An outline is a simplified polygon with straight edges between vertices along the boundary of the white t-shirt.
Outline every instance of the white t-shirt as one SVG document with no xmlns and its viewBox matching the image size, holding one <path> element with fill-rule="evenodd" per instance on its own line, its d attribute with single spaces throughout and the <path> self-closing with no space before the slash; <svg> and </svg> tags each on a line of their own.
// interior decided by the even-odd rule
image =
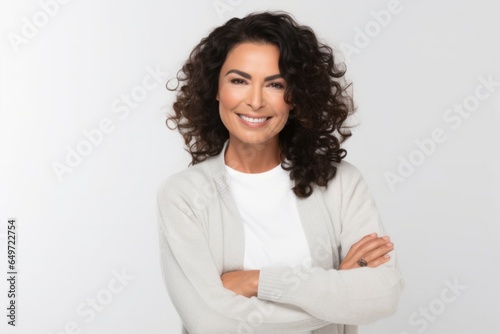
<svg viewBox="0 0 500 334">
<path fill-rule="evenodd" d="M 253 174 L 236 171 L 226 165 L 228 185 L 244 223 L 245 239 L 244 270 L 259 269 L 266 266 L 284 265 L 292 267 L 298 265 L 310 266 L 310 254 L 307 242 L 297 209 L 296 198 L 292 190 L 293 184 L 289 177 L 289 173 L 282 169 L 281 164 L 266 172 Z M 311 330 L 302 334 L 312 334 Z"/>
<path fill-rule="evenodd" d="M 309 249 L 301 223 L 296 205 L 296 198 L 291 189 L 293 185 L 288 172 L 284 170 L 280 165 L 266 172 L 251 174 L 237 171 L 227 166 L 229 187 L 244 223 L 245 240 L 244 270 L 259 269 L 264 266 L 287 265 L 285 266 L 309 265 L 310 255 Z"/>
</svg>

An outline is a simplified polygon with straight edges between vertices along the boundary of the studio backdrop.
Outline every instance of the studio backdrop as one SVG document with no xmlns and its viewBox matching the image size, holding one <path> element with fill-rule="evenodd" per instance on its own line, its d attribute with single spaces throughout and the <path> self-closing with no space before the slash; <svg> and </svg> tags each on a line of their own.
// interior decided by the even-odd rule
<svg viewBox="0 0 500 334">
<path fill-rule="evenodd" d="M 494 0 L 462 1 L 394 0 L 332 1 L 269 1 L 257 0 L 139 1 L 21 0 L 0 2 L 0 277 L 1 333 L 45 334 L 76 333 L 180 333 L 181 323 L 165 289 L 160 270 L 155 193 L 163 179 L 187 167 L 190 160 L 180 135 L 164 126 L 167 113 L 171 113 L 174 94 L 165 89 L 166 82 L 175 76 L 192 49 L 209 32 L 232 17 L 241 17 L 256 11 L 283 10 L 292 14 L 299 23 L 312 27 L 322 41 L 333 47 L 339 60 L 345 62 L 357 109 L 351 120 L 354 135 L 346 142 L 347 160 L 359 168 L 370 186 L 387 230 L 395 244 L 405 287 L 397 314 L 373 324 L 359 327 L 362 334 L 473 333 L 497 333 L 500 270 L 498 256 L 499 215 L 500 69 L 500 2 Z"/>
</svg>

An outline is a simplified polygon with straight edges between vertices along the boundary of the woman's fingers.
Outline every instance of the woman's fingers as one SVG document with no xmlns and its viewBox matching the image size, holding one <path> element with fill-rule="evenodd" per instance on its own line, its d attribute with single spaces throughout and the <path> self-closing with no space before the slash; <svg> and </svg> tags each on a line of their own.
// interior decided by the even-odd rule
<svg viewBox="0 0 500 334">
<path fill-rule="evenodd" d="M 358 254 L 360 256 L 368 262 L 370 262 L 376 259 L 385 255 L 394 249 L 394 244 L 391 242 L 387 242 L 385 239 L 384 241 L 373 245 L 375 247 L 371 248 L 367 248 L 364 252 Z"/>
<path fill-rule="evenodd" d="M 352 246 L 339 267 L 341 270 L 348 269 L 358 268 L 362 266 L 376 267 L 387 262 L 391 258 L 386 254 L 394 249 L 394 245 L 388 236 L 378 237 L 375 233 L 366 236 Z"/>
<path fill-rule="evenodd" d="M 394 249 L 394 244 L 389 242 L 389 243 L 384 244 L 377 248 L 372 251 L 369 252 L 362 256 L 363 259 L 367 262 L 367 266 L 372 267 L 376 267 L 390 260 L 390 256 L 387 254 Z"/>
<path fill-rule="evenodd" d="M 355 259 L 356 261 L 360 258 L 376 250 L 385 245 L 391 246 L 390 240 L 389 236 L 379 237 L 375 234 L 370 235 L 366 236 L 352 246 L 345 258 L 346 260 Z M 375 255 L 375 253 L 372 254 Z"/>
<path fill-rule="evenodd" d="M 371 242 L 375 241 L 375 240 L 379 239 L 376 233 L 371 233 L 373 234 L 367 235 L 351 246 L 351 247 L 347 255 L 349 255 L 349 254 L 357 251 L 361 248 L 364 247 Z"/>
<path fill-rule="evenodd" d="M 390 256 L 389 255 L 385 255 L 378 258 L 369 262 L 368 262 L 367 266 L 373 268 L 375 268 L 389 261 L 390 260 Z"/>
<path fill-rule="evenodd" d="M 258 289 L 258 283 L 260 271 L 258 270 L 248 270 L 244 271 L 235 271 L 226 273 L 221 276 L 221 280 L 225 288 L 230 290 L 239 295 L 247 297 L 256 296 Z"/>
</svg>

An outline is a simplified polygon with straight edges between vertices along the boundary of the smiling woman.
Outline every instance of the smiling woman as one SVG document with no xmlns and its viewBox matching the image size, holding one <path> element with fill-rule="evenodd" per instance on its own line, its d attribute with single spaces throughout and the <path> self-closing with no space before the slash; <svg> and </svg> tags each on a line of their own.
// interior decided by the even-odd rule
<svg viewBox="0 0 500 334">
<path fill-rule="evenodd" d="M 339 145 L 351 134 L 343 124 L 353 108 L 343 80 L 344 71 L 338 69 L 331 48 L 319 42 L 309 27 L 298 25 L 287 13 L 260 13 L 232 19 L 212 32 L 196 46 L 177 77 L 179 84 L 173 115 L 167 117 L 167 124 L 173 124 L 183 136 L 194 165 L 166 180 L 158 192 L 159 229 L 162 273 L 170 296 L 183 322 L 183 333 L 322 333 L 357 334 L 357 325 L 369 323 L 396 312 L 402 283 L 394 255 L 394 246 L 385 233 L 374 202 L 358 170 L 343 160 L 347 152 Z"/>
<path fill-rule="evenodd" d="M 219 103 L 219 110 L 221 121 L 229 132 L 229 145 L 225 154 L 226 165 L 242 172 L 251 173 L 264 172 L 281 163 L 278 135 L 286 124 L 292 105 L 285 102 L 284 97 L 286 82 L 281 76 L 279 66 L 279 49 L 271 44 L 242 43 L 234 47 L 228 54 L 220 72 L 218 92 L 216 98 Z M 258 147 L 260 159 L 249 160 L 241 156 L 241 152 L 247 151 L 252 147 Z"/>
</svg>

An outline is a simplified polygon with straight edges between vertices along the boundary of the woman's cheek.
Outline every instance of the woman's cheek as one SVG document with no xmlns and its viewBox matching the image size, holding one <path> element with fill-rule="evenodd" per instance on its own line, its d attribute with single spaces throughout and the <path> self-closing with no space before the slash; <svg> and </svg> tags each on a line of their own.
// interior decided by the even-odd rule
<svg viewBox="0 0 500 334">
<path fill-rule="evenodd" d="M 238 104 L 238 103 L 242 98 L 244 95 L 242 91 L 244 90 L 240 89 L 236 89 L 234 88 L 232 89 L 228 87 L 224 87 L 221 91 L 219 101 L 224 104 L 227 108 L 230 108 Z"/>
</svg>

